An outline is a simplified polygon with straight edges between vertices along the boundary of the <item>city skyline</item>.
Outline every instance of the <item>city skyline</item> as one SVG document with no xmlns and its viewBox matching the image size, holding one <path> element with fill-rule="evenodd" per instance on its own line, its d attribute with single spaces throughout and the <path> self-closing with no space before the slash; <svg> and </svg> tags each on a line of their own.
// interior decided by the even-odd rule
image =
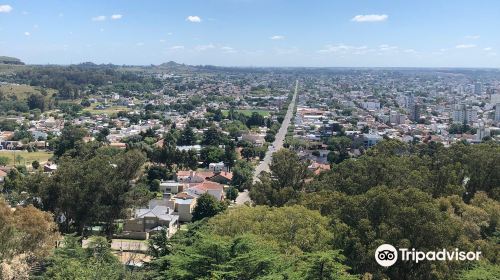
<svg viewBox="0 0 500 280">
<path fill-rule="evenodd" d="M 9 1 L 0 3 L 0 55 L 17 57 L 29 64 L 68 64 L 85 62 L 139 65 L 159 64 L 170 60 L 195 65 L 245 66 L 365 67 L 500 67 L 500 39 L 495 32 L 495 26 L 500 26 L 500 19 L 497 14 L 500 4 L 494 1 L 482 1 L 471 3 L 467 1 L 420 1 L 400 3 L 396 1 L 319 1 L 313 4 L 303 1 L 224 0 L 216 1 L 190 1 L 171 3 L 150 0 L 147 4 L 127 1 L 108 1 L 104 3 L 93 1 L 67 3 L 60 1 L 31 2 L 27 1 Z"/>
</svg>

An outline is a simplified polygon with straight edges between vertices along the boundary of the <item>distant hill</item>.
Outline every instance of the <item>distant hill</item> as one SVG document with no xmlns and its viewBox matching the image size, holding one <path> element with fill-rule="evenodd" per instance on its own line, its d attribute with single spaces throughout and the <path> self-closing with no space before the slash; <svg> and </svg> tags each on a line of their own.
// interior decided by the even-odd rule
<svg viewBox="0 0 500 280">
<path fill-rule="evenodd" d="M 193 71 L 197 68 L 190 65 L 182 64 L 172 61 L 168 61 L 170 62 L 163 63 L 155 67 L 158 69 L 168 70 L 170 71 L 174 70 L 179 71 Z"/>
<path fill-rule="evenodd" d="M 6 64 L 19 65 L 23 65 L 26 63 L 23 63 L 20 59 L 12 57 L 2 56 L 0 56 L 0 64 Z"/>
</svg>

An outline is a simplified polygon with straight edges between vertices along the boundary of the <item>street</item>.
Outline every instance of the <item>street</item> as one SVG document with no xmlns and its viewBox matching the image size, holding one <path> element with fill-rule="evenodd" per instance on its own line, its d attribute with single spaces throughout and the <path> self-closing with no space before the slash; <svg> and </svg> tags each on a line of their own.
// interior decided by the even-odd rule
<svg viewBox="0 0 500 280">
<path fill-rule="evenodd" d="M 275 137 L 275 141 L 269 147 L 264 158 L 258 165 L 255 169 L 253 179 L 254 183 L 258 181 L 259 174 L 263 171 L 269 172 L 269 166 L 271 162 L 273 153 L 281 149 L 283 146 L 288 127 L 289 127 L 293 114 L 295 102 L 298 92 L 298 79 L 296 82 L 294 93 L 292 100 L 289 105 L 287 112 L 280 128 L 278 132 Z M 236 200 L 236 204 L 243 204 L 251 201 L 247 190 L 240 192 Z"/>
</svg>

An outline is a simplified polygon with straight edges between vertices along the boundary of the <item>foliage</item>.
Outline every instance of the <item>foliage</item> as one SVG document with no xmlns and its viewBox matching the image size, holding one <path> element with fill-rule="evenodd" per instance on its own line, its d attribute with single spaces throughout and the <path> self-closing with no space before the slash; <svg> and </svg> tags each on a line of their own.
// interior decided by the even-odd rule
<svg viewBox="0 0 500 280">
<path fill-rule="evenodd" d="M 300 161 L 296 153 L 287 149 L 282 149 L 274 154 L 270 166 L 271 174 L 267 173 L 260 174 L 260 181 L 255 184 L 250 191 L 250 195 L 253 201 L 257 204 L 264 204 L 272 206 L 282 206 L 289 202 L 297 200 L 300 193 L 303 189 L 305 180 L 308 174 L 307 164 Z"/>
<path fill-rule="evenodd" d="M 239 193 L 237 188 L 233 187 L 229 187 L 226 192 L 226 198 L 230 200 L 231 201 L 235 201 L 238 196 Z"/>
<path fill-rule="evenodd" d="M 249 189 L 251 186 L 253 178 L 253 174 L 254 170 L 253 166 L 249 163 L 245 161 L 237 161 L 235 166 L 232 170 L 233 176 L 231 180 L 231 185 L 235 186 L 236 187 L 240 190 Z"/>
<path fill-rule="evenodd" d="M 38 261 L 42 260 L 51 254 L 52 249 L 59 237 L 57 230 L 57 225 L 53 222 L 53 218 L 51 214 L 39 210 L 32 206 L 19 206 L 13 211 L 3 198 L 0 198 L 0 278 L 7 279 L 7 273 L 15 275 L 24 271 L 24 267 Z"/>
<path fill-rule="evenodd" d="M 195 208 L 193 209 L 192 218 L 193 221 L 197 221 L 206 218 L 212 217 L 225 210 L 226 206 L 224 203 L 220 202 L 215 198 L 211 195 L 206 192 L 198 197 Z"/>
<path fill-rule="evenodd" d="M 88 247 L 83 249 L 76 237 L 69 235 L 65 237 L 64 246 L 55 249 L 55 255 L 50 259 L 47 271 L 42 275 L 42 279 L 79 279 L 83 280 L 92 279 L 124 279 L 125 272 L 123 267 L 119 261 L 111 252 L 110 246 L 106 239 L 102 237 L 93 237 L 89 238 Z"/>
<path fill-rule="evenodd" d="M 85 145 L 89 150 L 81 149 L 82 156 L 74 157 L 62 156 L 58 168 L 50 177 L 43 176 L 36 180 L 41 175 L 33 175 L 25 181 L 24 190 L 36 197 L 40 198 L 40 207 L 45 210 L 53 212 L 61 223 L 61 230 L 65 232 L 77 231 L 81 235 L 86 227 L 99 223 L 103 223 L 108 226 L 107 231 L 112 232 L 112 225 L 115 219 L 123 217 L 125 208 L 131 205 L 127 198 L 127 194 L 134 189 L 129 181 L 136 177 L 145 160 L 144 154 L 136 150 L 132 150 L 124 152 L 111 148 L 90 149 L 91 145 Z"/>
</svg>

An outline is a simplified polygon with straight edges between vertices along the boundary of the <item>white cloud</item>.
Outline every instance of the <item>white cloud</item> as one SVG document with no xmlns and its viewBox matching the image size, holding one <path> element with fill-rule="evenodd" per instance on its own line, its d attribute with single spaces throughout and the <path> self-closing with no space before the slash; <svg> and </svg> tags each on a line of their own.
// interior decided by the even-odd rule
<svg viewBox="0 0 500 280">
<path fill-rule="evenodd" d="M 215 48 L 215 45 L 214 45 L 210 43 L 211 44 L 205 45 L 200 45 L 195 47 L 195 50 L 199 51 L 203 51 Z"/>
<path fill-rule="evenodd" d="M 477 46 L 473 44 L 459 44 L 461 45 L 456 45 L 455 48 L 460 49 L 465 49 L 474 48 Z"/>
<path fill-rule="evenodd" d="M 92 18 L 91 20 L 94 21 L 105 21 L 107 17 L 102 15 L 101 16 L 97 16 Z"/>
<path fill-rule="evenodd" d="M 168 32 L 170 33 L 168 33 L 166 34 L 170 36 L 174 34 L 172 32 Z"/>
<path fill-rule="evenodd" d="M 415 53 L 417 52 L 413 49 L 406 49 L 404 50 L 403 51 L 403 52 L 408 53 Z"/>
<path fill-rule="evenodd" d="M 160 38 L 159 42 L 163 43 L 167 41 L 163 39 L 161 39 Z"/>
<path fill-rule="evenodd" d="M 481 38 L 480 37 L 480 35 L 469 35 L 464 37 L 466 38 L 464 39 L 473 39 L 473 40 Z"/>
<path fill-rule="evenodd" d="M 195 23 L 199 23 L 203 20 L 198 16 L 189 16 L 186 18 L 186 22 L 187 21 Z"/>
<path fill-rule="evenodd" d="M 29 32 L 24 32 L 25 37 L 26 36 L 30 36 L 32 34 Z"/>
<path fill-rule="evenodd" d="M 0 5 L 0 13 L 9 13 L 13 10 L 12 6 L 8 5 Z"/>
<path fill-rule="evenodd" d="M 272 40 L 284 40 L 285 38 L 285 36 L 281 35 L 275 35 L 269 38 Z"/>
<path fill-rule="evenodd" d="M 342 44 L 337 44 L 335 45 L 329 45 L 325 46 L 325 48 L 318 51 L 318 53 L 324 53 L 345 54 L 350 54 L 350 53 L 358 55 L 362 55 L 372 51 L 374 50 L 370 49 L 366 46 L 354 46 Z"/>
<path fill-rule="evenodd" d="M 228 46 L 225 46 L 221 47 L 221 50 L 227 53 L 234 53 L 238 52 L 233 48 Z"/>
<path fill-rule="evenodd" d="M 398 49 L 398 47 L 396 46 L 392 46 L 385 44 L 383 44 L 379 46 L 379 50 L 382 51 L 389 51 Z"/>
<path fill-rule="evenodd" d="M 120 14 L 113 14 L 112 16 L 111 14 L 111 19 L 116 20 L 120 19 L 124 16 Z"/>
<path fill-rule="evenodd" d="M 138 42 L 137 44 L 136 42 L 136 46 L 142 46 L 146 45 L 142 42 Z"/>
<path fill-rule="evenodd" d="M 358 22 L 380 22 L 385 21 L 388 19 L 388 15 L 384 14 L 371 14 L 367 15 L 357 15 L 351 19 L 351 21 Z"/>
<path fill-rule="evenodd" d="M 487 47 L 482 50 L 486 51 L 490 51 L 494 49 L 490 47 L 489 47 Z"/>
<path fill-rule="evenodd" d="M 175 45 L 177 46 L 173 46 L 168 49 L 172 50 L 180 50 L 186 48 L 184 46 L 180 45 Z"/>
</svg>

